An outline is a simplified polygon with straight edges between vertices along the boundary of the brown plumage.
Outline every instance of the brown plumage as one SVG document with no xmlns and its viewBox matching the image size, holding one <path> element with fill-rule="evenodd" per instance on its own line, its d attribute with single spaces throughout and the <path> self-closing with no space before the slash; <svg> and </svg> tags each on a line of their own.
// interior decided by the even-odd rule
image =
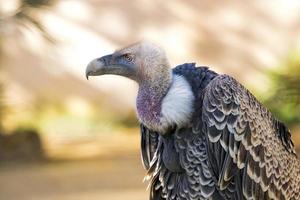
<svg viewBox="0 0 300 200">
<path fill-rule="evenodd" d="M 150 183 L 150 200 L 165 200 L 234 199 L 251 199 L 255 200 L 268 199 L 290 199 L 295 200 L 300 199 L 300 162 L 297 157 L 290 137 L 290 133 L 286 126 L 275 118 L 253 95 L 232 77 L 218 74 L 205 67 L 195 67 L 194 63 L 180 65 L 172 70 L 164 53 L 161 49 L 151 44 L 142 42 L 135 44 L 111 54 L 92 61 L 87 68 L 86 73 L 87 77 L 93 75 L 114 74 L 124 76 L 136 81 L 139 85 L 139 90 L 137 100 L 137 109 L 138 117 L 141 123 L 141 151 L 143 163 L 148 172 L 146 178 Z"/>
<path fill-rule="evenodd" d="M 217 165 L 213 165 L 213 171 L 218 181 L 217 184 L 221 190 L 228 191 L 231 184 L 238 184 L 245 199 L 300 199 L 300 162 L 297 158 L 290 138 L 290 134 L 285 126 L 273 117 L 271 113 L 266 108 L 260 104 L 254 96 L 234 79 L 225 75 L 221 75 L 214 79 L 206 88 L 206 94 L 203 100 L 203 119 L 209 143 L 208 150 L 212 154 L 210 158 L 211 162 L 216 161 Z M 237 175 L 240 180 L 235 181 Z"/>
</svg>

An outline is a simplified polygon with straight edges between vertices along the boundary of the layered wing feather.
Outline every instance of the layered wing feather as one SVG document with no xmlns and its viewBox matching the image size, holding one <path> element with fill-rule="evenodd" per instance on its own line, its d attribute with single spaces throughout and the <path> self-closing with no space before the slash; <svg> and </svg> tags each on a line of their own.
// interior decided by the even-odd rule
<svg viewBox="0 0 300 200">
<path fill-rule="evenodd" d="M 258 102 L 252 94 L 234 79 L 226 75 L 220 75 L 210 82 L 207 87 L 204 95 L 202 113 L 203 127 L 203 131 L 206 137 L 208 155 L 212 172 L 216 178 L 217 184 L 221 192 L 224 193 L 227 199 L 300 199 L 300 164 L 295 154 L 289 131 L 282 123 L 275 119 L 267 109 Z"/>
<path fill-rule="evenodd" d="M 182 129 L 178 129 L 170 134 L 169 137 L 172 138 L 169 142 L 173 143 L 175 149 L 171 149 L 173 152 L 168 151 L 167 148 L 169 148 L 165 138 L 155 133 L 159 139 L 155 140 L 151 140 L 156 142 L 156 144 L 149 142 L 151 139 L 149 138 L 151 131 L 142 126 L 142 155 L 145 165 L 148 170 L 146 178 L 150 180 L 150 200 L 190 200 L 223 199 L 216 189 L 214 180 L 208 165 L 208 157 L 206 151 L 205 141 L 204 136 L 199 129 L 194 129 L 191 127 Z M 172 153 L 177 153 L 182 171 L 173 171 L 169 168 L 166 165 L 167 160 L 173 157 Z M 152 146 L 156 147 L 155 151 L 151 151 Z"/>
<path fill-rule="evenodd" d="M 145 176 L 145 180 L 150 181 L 149 185 L 150 189 L 150 200 L 159 200 L 164 199 L 165 194 L 163 192 L 164 186 L 163 188 L 160 179 L 161 173 L 167 170 L 163 170 L 162 161 L 161 156 L 162 158 L 162 143 L 161 136 L 156 132 L 149 129 L 144 125 L 140 123 L 141 141 L 141 156 L 144 167 L 147 171 L 147 175 Z"/>
<path fill-rule="evenodd" d="M 140 124 L 141 142 L 141 156 L 144 168 L 147 170 L 149 170 L 151 161 L 153 160 L 155 153 L 158 147 L 159 141 L 159 134 L 147 128 L 142 124 Z"/>
</svg>

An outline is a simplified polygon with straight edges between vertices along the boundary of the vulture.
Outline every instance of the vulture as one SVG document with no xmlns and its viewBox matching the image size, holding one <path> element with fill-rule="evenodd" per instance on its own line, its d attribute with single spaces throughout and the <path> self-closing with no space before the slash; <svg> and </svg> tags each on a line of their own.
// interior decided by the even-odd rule
<svg viewBox="0 0 300 200">
<path fill-rule="evenodd" d="M 139 87 L 136 102 L 137 116 L 140 122 L 141 142 L 141 155 L 144 167 L 147 171 L 145 179 L 149 181 L 150 195 L 150 200 L 195 200 L 210 199 L 215 200 L 224 199 L 244 200 L 242 199 L 261 200 L 275 199 L 281 200 L 285 199 L 294 200 L 300 199 L 300 162 L 297 158 L 288 128 L 281 122 L 265 107 L 240 83 L 229 75 L 219 74 L 205 67 L 198 67 L 193 63 L 186 63 L 172 68 L 163 49 L 150 42 L 142 41 L 118 50 L 111 54 L 92 60 L 86 68 L 86 77 L 108 74 L 120 75 L 136 81 Z"/>
</svg>

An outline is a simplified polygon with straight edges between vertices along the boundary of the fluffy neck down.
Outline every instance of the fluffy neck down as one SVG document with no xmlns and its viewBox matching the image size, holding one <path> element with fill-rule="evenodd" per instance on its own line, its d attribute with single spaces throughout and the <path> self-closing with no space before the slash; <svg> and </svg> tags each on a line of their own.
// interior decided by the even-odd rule
<svg viewBox="0 0 300 200">
<path fill-rule="evenodd" d="M 165 95 L 155 94 L 155 91 L 150 91 L 146 89 L 140 90 L 138 96 L 137 101 L 137 105 L 138 117 L 141 122 L 149 128 L 162 134 L 163 134 L 171 127 L 175 126 L 181 127 L 189 123 L 192 115 L 193 109 L 194 96 L 191 87 L 184 77 L 173 74 L 171 86 Z"/>
</svg>

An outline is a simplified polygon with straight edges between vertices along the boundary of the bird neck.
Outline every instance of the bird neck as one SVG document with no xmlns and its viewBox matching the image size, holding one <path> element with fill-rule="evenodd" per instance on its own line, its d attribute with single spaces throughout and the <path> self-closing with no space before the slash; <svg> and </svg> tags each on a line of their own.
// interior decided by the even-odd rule
<svg viewBox="0 0 300 200">
<path fill-rule="evenodd" d="M 193 113 L 194 100 L 195 98 L 191 86 L 184 77 L 179 75 L 173 74 L 171 83 L 166 84 L 167 82 L 162 81 L 161 84 L 155 87 L 147 85 L 141 85 L 139 89 L 137 100 L 137 107 L 138 117 L 141 123 L 143 123 L 146 127 L 163 135 L 167 133 L 170 128 L 177 127 L 181 127 L 185 126 L 189 124 Z"/>
<path fill-rule="evenodd" d="M 149 127 L 155 126 L 159 124 L 160 122 L 162 105 L 162 101 L 168 92 L 169 89 L 172 83 L 172 74 L 171 72 L 168 74 L 158 76 L 158 78 L 151 78 L 143 81 L 139 84 L 139 88 L 138 93 L 136 104 L 138 117 L 142 123 Z"/>
</svg>

